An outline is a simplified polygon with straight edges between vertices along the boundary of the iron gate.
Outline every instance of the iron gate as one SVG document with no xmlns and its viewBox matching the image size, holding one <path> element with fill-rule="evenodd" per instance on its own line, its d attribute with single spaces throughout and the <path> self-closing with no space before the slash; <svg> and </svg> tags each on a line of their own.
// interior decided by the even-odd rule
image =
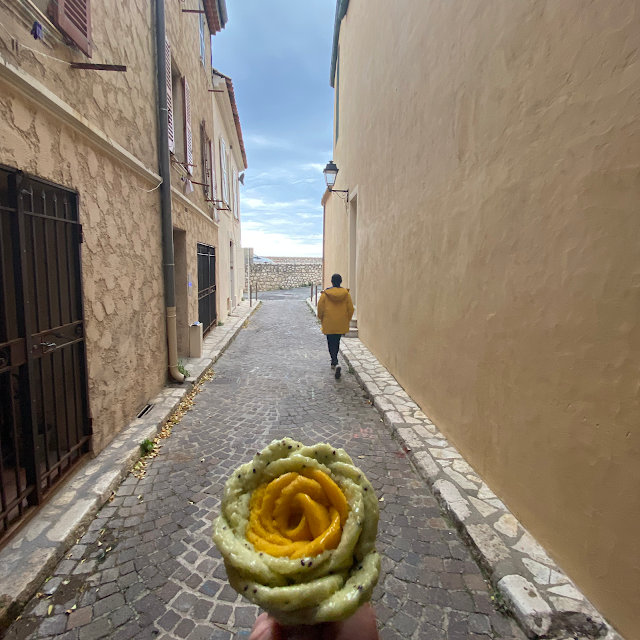
<svg viewBox="0 0 640 640">
<path fill-rule="evenodd" d="M 16 526 L 27 512 L 43 502 L 51 488 L 89 451 L 91 429 L 89 416 L 80 253 L 82 231 L 78 215 L 78 199 L 75 193 L 21 172 L 0 167 L 0 541 Z"/>
<path fill-rule="evenodd" d="M 216 300 L 216 265 L 215 248 L 211 246 L 199 243 L 197 246 L 198 262 L 198 290 L 199 320 L 203 325 L 203 334 L 206 335 L 216 324 L 217 319 Z"/>
</svg>

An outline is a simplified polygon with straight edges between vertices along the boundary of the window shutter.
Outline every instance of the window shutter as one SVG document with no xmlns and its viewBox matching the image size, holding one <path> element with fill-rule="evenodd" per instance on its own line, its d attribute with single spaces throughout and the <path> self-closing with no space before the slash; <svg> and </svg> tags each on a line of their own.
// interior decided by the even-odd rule
<svg viewBox="0 0 640 640">
<path fill-rule="evenodd" d="M 184 94 L 184 103 L 185 107 L 184 111 L 185 115 L 185 155 L 187 167 L 186 168 L 189 175 L 193 175 L 193 142 L 191 124 L 191 110 L 189 86 L 186 77 L 183 78 Z"/>
<path fill-rule="evenodd" d="M 227 166 L 227 162 L 226 145 L 223 138 L 220 138 L 220 158 L 222 186 L 222 194 L 224 203 L 228 205 L 229 204 L 228 181 Z"/>
<path fill-rule="evenodd" d="M 232 193 L 233 209 L 235 217 L 237 218 L 237 188 L 236 175 L 236 171 L 237 170 L 233 169 L 232 176 Z"/>
<path fill-rule="evenodd" d="M 84 54 L 91 59 L 92 56 L 91 35 L 91 17 L 90 0 L 58 0 L 52 4 L 55 24 L 69 39 L 73 41 Z"/>
<path fill-rule="evenodd" d="M 201 146 L 201 153 L 203 172 L 203 188 L 206 200 L 210 200 L 210 187 L 211 179 L 209 157 L 208 158 L 209 146 L 206 134 L 205 121 L 203 120 L 201 124 L 200 134 Z"/>
<path fill-rule="evenodd" d="M 239 219 L 240 213 L 239 204 L 240 196 L 240 192 L 239 183 L 236 177 L 235 182 L 235 207 L 234 209 L 236 218 Z"/>
<path fill-rule="evenodd" d="M 211 198 L 216 201 L 217 197 L 217 183 L 216 178 L 215 163 L 214 144 L 212 140 L 208 140 L 208 150 L 210 162 L 210 166 L 211 180 L 210 184 L 211 186 Z"/>
<path fill-rule="evenodd" d="M 203 66 L 206 68 L 206 52 L 205 29 L 205 17 L 202 12 L 199 16 L 200 20 L 200 55 Z M 200 10 L 203 10 L 202 2 L 200 2 Z"/>
<path fill-rule="evenodd" d="M 167 40 L 165 49 L 166 53 L 166 80 L 167 102 L 168 135 L 169 147 L 170 152 L 175 152 L 175 144 L 174 123 L 172 97 L 172 82 L 171 59 L 171 48 Z"/>
</svg>

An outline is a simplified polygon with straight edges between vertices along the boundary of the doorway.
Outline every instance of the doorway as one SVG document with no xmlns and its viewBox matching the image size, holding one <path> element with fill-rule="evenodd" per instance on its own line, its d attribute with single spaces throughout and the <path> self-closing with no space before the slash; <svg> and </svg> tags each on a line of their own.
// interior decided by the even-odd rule
<svg viewBox="0 0 640 640">
<path fill-rule="evenodd" d="M 187 271 L 187 246 L 186 231 L 174 227 L 173 232 L 175 275 L 175 288 L 178 355 L 188 357 L 190 352 L 189 345 L 189 341 L 188 298 L 191 293 L 189 278 Z"/>
<path fill-rule="evenodd" d="M 91 434 L 80 252 L 82 237 L 76 193 L 21 172 L 0 167 L 0 542 L 19 526 L 25 515 L 44 501 L 49 493 L 89 451 Z"/>
<path fill-rule="evenodd" d="M 216 294 L 216 254 L 215 247 L 199 243 L 197 245 L 198 271 L 198 319 L 203 325 L 203 335 L 206 336 L 217 323 Z"/>
<path fill-rule="evenodd" d="M 231 240 L 229 250 L 230 254 L 229 258 L 230 270 L 230 311 L 234 310 L 236 306 L 235 277 L 234 262 L 234 255 L 235 251 L 234 248 L 234 244 Z"/>
<path fill-rule="evenodd" d="M 358 263 L 357 256 L 357 249 L 358 245 L 357 240 L 358 218 L 358 196 L 356 192 L 349 199 L 349 262 L 348 285 L 353 303 L 355 308 L 357 305 L 357 267 Z"/>
</svg>

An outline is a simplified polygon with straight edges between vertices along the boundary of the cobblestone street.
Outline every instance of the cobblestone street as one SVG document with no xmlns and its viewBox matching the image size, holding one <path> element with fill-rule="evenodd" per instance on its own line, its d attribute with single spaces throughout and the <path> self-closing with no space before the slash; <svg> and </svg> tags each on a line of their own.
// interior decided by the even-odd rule
<svg viewBox="0 0 640 640">
<path fill-rule="evenodd" d="M 214 367 L 215 377 L 204 385 L 194 407 L 173 430 L 142 480 L 130 475 L 83 536 L 59 564 L 52 576 L 7 633 L 9 639 L 54 638 L 73 640 L 173 638 L 195 640 L 247 639 L 258 611 L 226 584 L 224 567 L 210 536 L 211 522 L 218 511 L 223 485 L 229 473 L 274 439 L 289 436 L 309 444 L 322 441 L 345 449 L 368 475 L 380 499 L 381 516 L 378 547 L 383 556 L 382 575 L 373 596 L 382 639 L 477 640 L 524 638 L 514 622 L 495 611 L 485 582 L 464 544 L 443 518 L 430 491 L 411 466 L 354 379 L 344 367 L 342 380 L 333 379 L 325 339 L 304 301 L 286 298 L 266 300 Z"/>
</svg>

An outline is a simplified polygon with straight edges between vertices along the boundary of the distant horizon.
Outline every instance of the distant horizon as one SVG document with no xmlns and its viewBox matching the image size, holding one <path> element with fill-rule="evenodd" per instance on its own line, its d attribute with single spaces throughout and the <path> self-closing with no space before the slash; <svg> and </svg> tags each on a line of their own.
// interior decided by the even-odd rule
<svg viewBox="0 0 640 640">
<path fill-rule="evenodd" d="M 304 2 L 293 0 L 277 0 L 267 3 L 256 0 L 246 0 L 242 3 L 228 3 L 229 21 L 224 30 L 212 38 L 213 66 L 233 78 L 248 162 L 244 186 L 241 190 L 242 245 L 265 257 L 322 257 L 322 211 L 321 200 L 326 188 L 322 170 L 332 156 L 333 116 L 333 91 L 329 83 L 335 0 Z"/>
</svg>

